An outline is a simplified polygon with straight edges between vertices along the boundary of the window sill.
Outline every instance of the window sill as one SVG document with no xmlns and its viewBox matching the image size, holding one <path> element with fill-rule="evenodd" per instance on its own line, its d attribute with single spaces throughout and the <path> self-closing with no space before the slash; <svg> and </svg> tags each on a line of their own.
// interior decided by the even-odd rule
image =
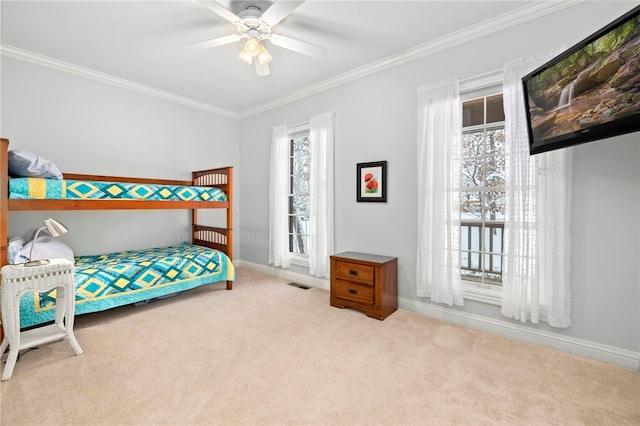
<svg viewBox="0 0 640 426">
<path fill-rule="evenodd" d="M 309 261 L 308 257 L 305 257 L 291 253 L 290 254 L 290 262 L 291 264 L 303 267 L 309 267 Z"/>
<path fill-rule="evenodd" d="M 489 288 L 470 281 L 466 281 L 462 280 L 463 297 L 464 299 L 500 306 L 502 299 L 502 287 L 492 286 L 496 288 Z"/>
</svg>

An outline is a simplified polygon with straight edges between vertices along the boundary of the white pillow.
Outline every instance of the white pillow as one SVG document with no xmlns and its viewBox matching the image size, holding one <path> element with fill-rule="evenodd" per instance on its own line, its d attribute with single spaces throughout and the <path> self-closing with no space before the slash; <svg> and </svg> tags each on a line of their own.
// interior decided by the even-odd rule
<svg viewBox="0 0 640 426">
<path fill-rule="evenodd" d="M 73 250 L 58 238 L 54 238 L 44 229 L 40 234 L 35 245 L 32 259 L 28 258 L 31 250 L 32 241 L 27 242 L 22 248 L 19 253 L 18 259 L 18 263 L 22 263 L 33 260 L 42 259 L 63 258 L 74 262 L 74 255 Z"/>
<path fill-rule="evenodd" d="M 26 242 L 26 240 L 22 237 L 14 237 L 9 240 L 7 258 L 8 264 L 12 264 L 23 263 L 18 260 L 21 250 Z"/>
<path fill-rule="evenodd" d="M 51 161 L 31 152 L 23 150 L 10 150 L 8 153 L 8 167 L 9 175 L 13 177 L 36 177 L 62 179 L 63 176 L 59 168 Z"/>
</svg>

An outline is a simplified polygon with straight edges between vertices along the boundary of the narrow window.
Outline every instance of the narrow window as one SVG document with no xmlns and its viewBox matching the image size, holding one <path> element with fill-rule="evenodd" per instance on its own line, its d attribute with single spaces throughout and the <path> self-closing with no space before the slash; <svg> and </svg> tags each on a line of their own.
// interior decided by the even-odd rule
<svg viewBox="0 0 640 426">
<path fill-rule="evenodd" d="M 309 192 L 309 185 L 311 154 L 310 151 L 309 132 L 290 136 L 289 160 L 289 250 L 292 255 L 292 259 L 296 257 L 308 258 L 309 250 L 309 205 L 310 201 Z"/>
<path fill-rule="evenodd" d="M 501 93 L 473 99 L 463 102 L 463 117 L 462 156 L 460 213 L 461 217 L 460 254 L 461 278 L 489 287 L 502 284 L 504 214 L 505 200 L 505 163 L 504 144 L 505 140 L 503 98 Z"/>
</svg>

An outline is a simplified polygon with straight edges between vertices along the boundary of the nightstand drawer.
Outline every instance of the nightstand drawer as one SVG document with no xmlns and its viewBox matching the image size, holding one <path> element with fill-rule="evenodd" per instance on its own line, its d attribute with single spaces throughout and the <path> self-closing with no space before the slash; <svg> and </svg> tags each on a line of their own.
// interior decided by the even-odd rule
<svg viewBox="0 0 640 426">
<path fill-rule="evenodd" d="M 334 287 L 335 297 L 363 304 L 374 305 L 374 294 L 373 287 L 366 285 L 358 284 L 351 282 L 336 280 Z"/>
<path fill-rule="evenodd" d="M 370 266 L 346 262 L 338 261 L 336 264 L 336 279 L 345 280 L 370 285 L 374 285 L 374 267 Z"/>
</svg>

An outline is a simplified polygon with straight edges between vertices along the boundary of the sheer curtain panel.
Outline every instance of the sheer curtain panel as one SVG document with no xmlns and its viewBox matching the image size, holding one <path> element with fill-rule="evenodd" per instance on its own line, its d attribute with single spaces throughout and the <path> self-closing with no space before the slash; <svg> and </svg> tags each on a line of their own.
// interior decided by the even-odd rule
<svg viewBox="0 0 640 426">
<path fill-rule="evenodd" d="M 417 170 L 418 186 L 418 229 L 416 289 L 419 297 L 430 297 L 432 301 L 449 305 L 463 305 L 459 257 L 460 219 L 461 125 L 461 108 L 458 79 L 454 78 L 418 88 Z"/>
<path fill-rule="evenodd" d="M 572 162 L 571 151 L 563 149 L 530 156 L 526 122 L 525 108 L 521 78 L 551 57 L 551 54 L 534 58 L 520 59 L 505 64 L 503 85 L 504 93 L 505 123 L 506 190 L 503 294 L 501 314 L 511 318 L 536 323 L 543 321 L 554 327 L 567 327 L 571 326 L 570 307 L 570 224 L 571 208 Z"/>
<path fill-rule="evenodd" d="M 310 274 L 320 277 L 329 277 L 330 271 L 329 255 L 334 252 L 334 113 L 325 113 L 311 118 L 310 123 L 310 133 L 311 163 L 309 185 L 310 199 L 310 234 L 309 267 Z"/>
<path fill-rule="evenodd" d="M 289 255 L 288 234 L 288 215 L 289 173 L 288 169 L 289 151 L 289 141 L 287 125 L 280 125 L 273 128 L 270 159 L 269 210 L 270 225 L 269 228 L 269 263 L 275 266 L 289 267 L 290 263 Z"/>
</svg>

